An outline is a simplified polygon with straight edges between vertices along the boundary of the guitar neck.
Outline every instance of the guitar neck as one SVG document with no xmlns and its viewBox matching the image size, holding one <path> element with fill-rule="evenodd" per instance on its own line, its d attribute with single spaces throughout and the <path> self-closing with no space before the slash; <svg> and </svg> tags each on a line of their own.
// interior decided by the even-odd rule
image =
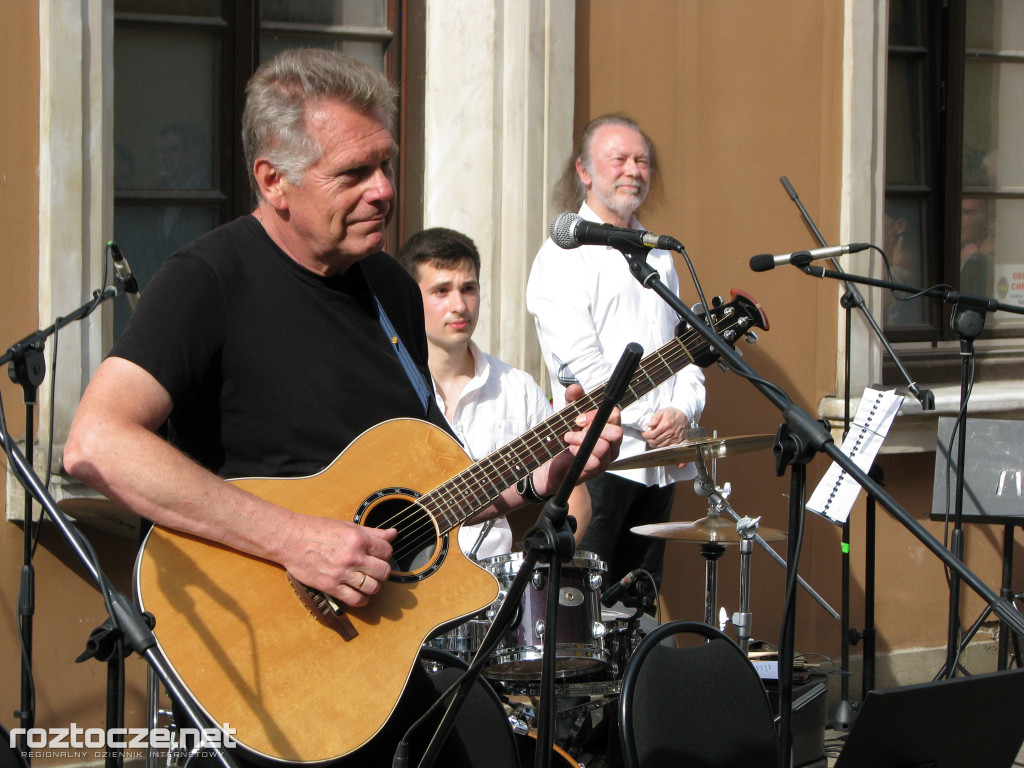
<svg viewBox="0 0 1024 768">
<path fill-rule="evenodd" d="M 597 408 L 604 395 L 606 385 L 601 385 L 523 434 L 516 438 L 445 483 L 420 497 L 417 503 L 434 517 L 442 533 L 472 517 L 495 500 L 502 492 L 567 448 L 563 435 L 575 429 L 576 419 L 582 414 Z M 640 362 L 618 406 L 625 407 L 637 401 L 690 363 L 694 363 L 710 347 L 700 334 L 689 328 Z M 718 330 L 737 319 L 730 313 Z"/>
</svg>

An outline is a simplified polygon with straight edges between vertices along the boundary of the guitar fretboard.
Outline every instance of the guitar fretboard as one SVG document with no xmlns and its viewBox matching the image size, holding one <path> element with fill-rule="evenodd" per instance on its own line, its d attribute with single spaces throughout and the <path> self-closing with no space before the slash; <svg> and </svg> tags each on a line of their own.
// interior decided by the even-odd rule
<svg viewBox="0 0 1024 768">
<path fill-rule="evenodd" d="M 604 396 L 605 385 L 601 385 L 531 429 L 418 499 L 418 505 L 434 518 L 441 533 L 446 533 L 493 502 L 502 492 L 567 448 L 563 435 L 576 428 L 576 419 L 582 414 L 597 408 Z M 619 404 L 621 408 L 632 404 L 712 348 L 696 330 L 688 329 L 640 362 Z M 727 333 L 744 322 L 744 315 L 737 313 L 730 308 L 725 309 L 725 318 L 716 323 L 716 330 Z"/>
</svg>

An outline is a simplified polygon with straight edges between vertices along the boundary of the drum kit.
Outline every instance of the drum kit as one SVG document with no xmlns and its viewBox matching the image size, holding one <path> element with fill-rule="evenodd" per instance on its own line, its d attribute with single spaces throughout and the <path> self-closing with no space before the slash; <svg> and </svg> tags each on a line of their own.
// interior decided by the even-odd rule
<svg viewBox="0 0 1024 768">
<path fill-rule="evenodd" d="M 645 605 L 627 599 L 624 604 L 637 606 L 633 613 L 602 609 L 601 588 L 607 565 L 594 553 L 577 551 L 571 562 L 562 564 L 560 585 L 550 585 L 546 563 L 536 566 L 516 615 L 482 672 L 502 698 L 515 733 L 528 737 L 535 732 L 536 706 L 540 692 L 547 591 L 557 587 L 559 604 L 555 649 L 555 694 L 557 698 L 556 751 L 585 758 L 592 744 L 590 737 L 605 707 L 615 707 L 626 662 L 646 632 Z M 756 541 L 785 566 L 785 562 L 765 542 L 785 540 L 786 532 L 759 527 L 759 518 L 740 517 L 726 501 L 731 489 L 714 485 L 714 462 L 719 458 L 771 448 L 775 435 L 748 435 L 729 438 L 701 436 L 670 447 L 651 451 L 612 463 L 612 470 L 693 463 L 697 470 L 696 493 L 709 499 L 708 515 L 698 520 L 638 526 L 630 530 L 639 535 L 699 545 L 706 562 L 705 623 L 716 625 L 717 562 L 728 545 L 739 544 L 741 559 L 739 611 L 731 616 L 741 648 L 747 651 L 751 616 L 749 608 L 750 556 Z M 467 663 L 471 662 L 523 562 L 522 552 L 481 559 L 479 564 L 497 578 L 500 588 L 498 599 L 487 610 L 433 638 L 428 644 Z M 586 765 L 566 757 L 566 765 Z"/>
</svg>

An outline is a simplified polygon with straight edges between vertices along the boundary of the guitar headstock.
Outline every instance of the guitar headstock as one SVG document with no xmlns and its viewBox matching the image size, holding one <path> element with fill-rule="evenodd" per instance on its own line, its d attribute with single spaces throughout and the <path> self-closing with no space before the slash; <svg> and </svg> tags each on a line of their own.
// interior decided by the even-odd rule
<svg viewBox="0 0 1024 768">
<path fill-rule="evenodd" d="M 720 296 L 712 299 L 710 308 L 712 324 L 721 337 L 732 346 L 742 337 L 751 343 L 758 341 L 754 329 L 769 330 L 768 319 L 758 303 L 748 293 L 734 288 L 731 292 L 732 300 L 727 304 Z M 702 350 L 690 349 L 695 363 L 701 367 L 707 367 L 718 360 L 719 355 L 713 346 L 707 345 Z M 676 330 L 676 335 L 682 337 L 697 334 L 686 321 L 681 321 Z M 703 309 L 699 306 L 694 308 L 699 317 L 704 318 Z"/>
</svg>

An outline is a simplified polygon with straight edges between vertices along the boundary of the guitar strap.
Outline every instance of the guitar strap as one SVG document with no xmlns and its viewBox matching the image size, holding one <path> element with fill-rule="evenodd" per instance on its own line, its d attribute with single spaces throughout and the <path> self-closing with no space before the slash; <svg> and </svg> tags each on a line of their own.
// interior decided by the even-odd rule
<svg viewBox="0 0 1024 768">
<path fill-rule="evenodd" d="M 377 296 L 373 292 L 373 297 L 377 308 L 379 321 L 394 349 L 405 372 L 419 397 L 425 414 L 429 412 L 429 404 L 432 394 L 428 388 L 424 379 L 385 311 Z"/>
</svg>

